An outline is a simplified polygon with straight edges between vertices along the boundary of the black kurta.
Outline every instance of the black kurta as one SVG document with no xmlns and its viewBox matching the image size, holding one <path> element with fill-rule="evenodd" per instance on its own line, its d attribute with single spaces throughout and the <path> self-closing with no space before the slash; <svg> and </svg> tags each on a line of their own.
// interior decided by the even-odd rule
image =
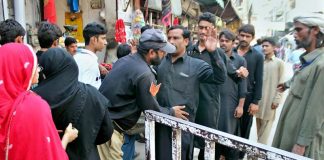
<svg viewBox="0 0 324 160">
<path fill-rule="evenodd" d="M 220 112 L 223 114 L 220 114 L 218 126 L 218 130 L 235 135 L 238 135 L 239 124 L 239 119 L 234 117 L 235 110 L 239 103 L 239 99 L 241 98 L 245 98 L 245 97 L 247 90 L 246 83 L 247 79 L 242 79 L 238 81 L 235 80 L 231 78 L 227 78 L 226 82 L 220 86 L 220 95 L 221 99 Z M 216 148 L 216 159 L 220 159 L 219 158 L 220 155 L 224 155 L 227 159 L 236 159 L 238 158 L 237 151 L 221 145 L 217 145 Z M 246 62 L 244 58 L 235 53 L 234 52 L 230 58 L 230 62 L 237 69 L 241 67 L 241 66 L 246 67 Z"/>
<path fill-rule="evenodd" d="M 240 119 L 240 136 L 244 138 L 248 139 L 250 134 L 250 130 L 252 125 L 253 120 L 253 116 L 249 115 L 248 109 L 249 110 L 250 103 L 257 104 L 259 103 L 257 102 L 261 99 L 262 95 L 263 74 L 263 70 L 264 58 L 263 54 L 258 52 L 257 50 L 252 47 L 250 47 L 250 48 L 247 52 L 243 57 L 244 57 L 247 63 L 247 68 L 249 72 L 247 83 L 247 92 L 245 101 L 243 109 L 243 115 Z M 240 158 L 244 157 L 244 153 L 242 151 L 240 154 Z M 237 53 L 237 49 L 232 50 L 236 53 Z"/>
<path fill-rule="evenodd" d="M 220 88 L 219 84 L 201 83 L 199 89 L 199 103 L 196 115 L 195 123 L 208 127 L 215 129 L 219 128 L 218 127 L 218 123 L 220 111 Z M 200 52 L 198 46 L 198 42 L 197 44 L 189 48 L 188 49 L 189 55 L 195 58 L 201 59 L 211 65 L 211 59 L 210 54 L 217 57 L 221 57 L 221 59 L 225 64 L 227 69 L 228 75 L 232 77 L 233 75 L 233 79 L 237 79 L 235 71 L 237 69 L 229 63 L 228 64 L 229 59 L 226 56 L 223 50 L 219 48 L 213 52 L 210 53 L 206 50 L 202 50 L 204 51 Z M 198 148 L 203 149 L 205 145 L 205 140 L 199 137 L 195 137 L 194 144 L 194 146 Z M 225 74 L 223 73 L 217 73 L 220 74 Z"/>
<path fill-rule="evenodd" d="M 185 111 L 189 113 L 188 121 L 194 122 L 196 113 L 198 107 L 199 99 L 199 86 L 201 82 L 204 82 L 216 84 L 220 84 L 224 83 L 226 76 L 226 69 L 224 64 L 220 57 L 221 56 L 214 56 L 214 60 L 211 61 L 213 68 L 205 62 L 201 60 L 188 56 L 186 54 L 182 57 L 178 58 L 175 62 L 171 62 L 172 56 L 168 55 L 164 58 L 159 66 L 157 71 L 157 75 L 158 83 L 162 83 L 160 90 L 157 96 L 158 101 L 161 106 L 169 106 L 184 105 L 186 106 Z M 156 159 L 159 160 L 171 159 L 172 155 L 171 148 L 171 130 L 169 127 L 163 126 L 157 124 L 156 137 Z M 188 133 L 182 132 L 182 159 L 192 159 L 193 141 L 193 135 Z"/>
</svg>

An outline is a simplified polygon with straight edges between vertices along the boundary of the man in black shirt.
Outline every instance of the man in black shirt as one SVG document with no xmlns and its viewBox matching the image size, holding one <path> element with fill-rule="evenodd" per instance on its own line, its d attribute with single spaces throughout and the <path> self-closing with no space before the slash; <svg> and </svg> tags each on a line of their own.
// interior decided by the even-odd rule
<svg viewBox="0 0 324 160">
<path fill-rule="evenodd" d="M 253 116 L 257 113 L 259 109 L 258 102 L 261 98 L 262 94 L 263 72 L 263 54 L 258 52 L 257 50 L 250 46 L 250 42 L 254 39 L 255 32 L 254 26 L 248 24 L 240 27 L 238 31 L 238 37 L 240 41 L 239 47 L 233 51 L 244 57 L 247 63 L 247 67 L 249 74 L 247 84 L 247 93 L 245 101 L 243 108 L 243 115 L 241 118 L 240 131 L 241 137 L 248 139 L 250 134 L 250 130 L 252 125 L 253 120 Z M 241 151 L 240 156 L 241 160 L 244 156 L 244 153 Z"/>
<path fill-rule="evenodd" d="M 229 76 L 224 84 L 220 85 L 220 94 L 221 100 L 219 121 L 218 126 L 218 130 L 234 135 L 238 135 L 238 131 L 240 123 L 239 119 L 243 114 L 243 107 L 247 88 L 246 85 L 247 79 L 245 78 L 238 81 Z M 220 47 L 225 50 L 226 56 L 230 59 L 229 63 L 231 63 L 235 68 L 246 67 L 246 62 L 244 58 L 240 56 L 236 53 L 232 51 L 235 38 L 234 34 L 228 30 L 223 30 L 219 35 Z M 216 145 L 215 159 L 219 159 L 221 155 L 230 160 L 234 159 L 238 159 L 238 150 L 234 149 L 218 144 Z"/>
<path fill-rule="evenodd" d="M 41 49 L 36 52 L 37 58 L 39 62 L 42 54 L 50 48 L 53 48 L 58 46 L 59 44 L 59 38 L 63 35 L 62 32 L 59 27 L 55 24 L 54 24 L 47 22 L 43 21 L 45 22 L 41 22 L 37 32 L 38 39 Z M 39 74 L 39 83 L 41 83 L 46 78 L 42 71 L 40 71 Z"/>
<path fill-rule="evenodd" d="M 110 115 L 114 125 L 114 132 L 111 139 L 111 142 L 105 146 L 100 146 L 98 150 L 101 150 L 100 155 L 102 159 L 111 159 L 118 160 L 122 159 L 122 154 L 121 147 L 123 143 L 123 136 L 124 132 L 132 128 L 138 120 L 143 110 L 153 110 L 178 117 L 184 117 L 188 114 L 181 110 L 184 106 L 176 106 L 176 105 L 164 107 L 160 107 L 155 98 L 156 93 L 150 91 L 158 88 L 157 88 L 154 73 L 150 65 L 159 65 L 166 51 L 170 53 L 175 52 L 175 47 L 167 42 L 160 30 L 148 29 L 142 33 L 137 50 L 138 52 L 134 54 L 128 55 L 120 59 L 114 64 L 113 68 L 105 78 L 99 90 L 105 97 L 109 99 L 112 104 L 109 109 Z"/>
<path fill-rule="evenodd" d="M 169 42 L 175 45 L 178 50 L 174 53 L 166 56 L 158 67 L 157 74 L 158 83 L 161 83 L 160 91 L 157 96 L 158 101 L 160 105 L 164 106 L 185 105 L 185 111 L 190 114 L 186 117 L 190 122 L 194 122 L 199 100 L 199 87 L 200 83 L 210 83 L 219 84 L 224 83 L 226 76 L 226 69 L 223 61 L 219 55 L 212 56 L 211 62 L 212 66 L 205 62 L 199 59 L 193 58 L 187 55 L 186 49 L 189 39 L 184 35 L 187 31 L 181 26 L 174 26 L 169 29 L 167 34 Z M 156 159 L 159 160 L 172 159 L 171 146 L 171 128 L 157 124 L 156 125 Z M 182 152 L 181 159 L 192 159 L 193 143 L 193 135 L 182 131 Z M 208 37 L 209 37 L 208 45 L 206 45 L 206 49 L 211 52 L 216 49 L 216 34 L 214 29 L 210 29 Z"/>
<path fill-rule="evenodd" d="M 208 12 L 204 12 L 199 18 L 198 23 L 198 28 L 199 42 L 191 47 L 187 49 L 189 55 L 195 58 L 201 59 L 211 65 L 212 56 L 217 57 L 221 57 L 221 59 L 225 64 L 227 71 L 229 77 L 236 80 L 236 81 L 242 79 L 238 76 L 243 76 L 243 70 L 246 71 L 246 68 L 242 67 L 243 68 L 235 68 L 227 57 L 222 49 L 218 48 L 210 52 L 206 48 L 208 29 L 215 28 L 215 24 L 216 18 L 214 14 Z M 199 103 L 196 116 L 195 123 L 215 129 L 219 128 L 218 127 L 218 122 L 220 110 L 220 90 L 219 85 L 221 84 L 217 84 L 201 83 L 199 89 Z M 205 143 L 204 139 L 199 137 L 195 137 L 194 146 L 200 149 L 198 159 L 204 159 L 204 149 Z M 220 74 L 225 74 L 223 73 L 217 73 Z"/>
</svg>

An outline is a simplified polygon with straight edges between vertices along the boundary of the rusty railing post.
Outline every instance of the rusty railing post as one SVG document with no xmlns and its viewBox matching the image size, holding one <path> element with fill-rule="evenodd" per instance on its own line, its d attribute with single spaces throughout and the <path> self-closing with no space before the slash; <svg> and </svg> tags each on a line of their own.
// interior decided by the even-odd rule
<svg viewBox="0 0 324 160">
<path fill-rule="evenodd" d="M 181 129 L 172 129 L 172 160 L 181 160 Z"/>
<path fill-rule="evenodd" d="M 155 160 L 155 121 L 151 119 L 148 118 L 147 113 L 145 113 L 145 137 L 146 141 L 145 144 L 145 148 L 146 160 Z"/>
<path fill-rule="evenodd" d="M 215 159 L 215 142 L 209 140 L 205 140 L 205 148 L 204 155 L 204 159 L 207 160 Z"/>
</svg>

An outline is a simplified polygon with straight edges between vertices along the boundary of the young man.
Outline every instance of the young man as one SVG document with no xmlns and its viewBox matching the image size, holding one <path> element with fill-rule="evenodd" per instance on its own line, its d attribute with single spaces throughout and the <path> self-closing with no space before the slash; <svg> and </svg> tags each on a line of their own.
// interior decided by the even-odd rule
<svg viewBox="0 0 324 160">
<path fill-rule="evenodd" d="M 153 88 L 157 88 L 154 72 L 150 66 L 151 65 L 159 65 L 166 52 L 175 52 L 175 47 L 166 41 L 162 35 L 162 31 L 153 29 L 147 29 L 141 36 L 139 40 L 139 44 L 137 49 L 137 53 L 128 55 L 120 59 L 114 64 L 113 68 L 104 80 L 99 90 L 102 94 L 110 100 L 112 107 L 108 108 L 114 125 L 114 132 L 112 136 L 111 141 L 98 147 L 101 159 L 106 160 L 121 160 L 123 155 L 121 148 L 124 141 L 124 133 L 133 128 L 140 117 L 142 111 L 147 110 L 153 110 L 161 112 L 181 118 L 185 118 L 187 113 L 181 110 L 183 106 L 160 107 L 155 98 L 156 93 L 149 91 Z"/>
<path fill-rule="evenodd" d="M 259 102 L 259 112 L 255 115 L 256 119 L 258 140 L 259 143 L 267 144 L 268 138 L 271 131 L 273 120 L 274 122 L 277 107 L 278 107 L 282 97 L 282 93 L 276 90 L 278 85 L 284 82 L 284 62 L 280 59 L 275 56 L 275 48 L 276 44 L 273 38 L 266 38 L 262 40 L 261 45 L 263 49 L 263 52 L 265 56 L 264 63 L 263 79 L 262 96 L 261 100 Z"/>
<path fill-rule="evenodd" d="M 221 71 L 217 71 L 219 75 L 225 75 L 225 79 L 227 77 L 226 73 L 236 79 L 239 77 L 236 73 L 236 69 L 231 66 L 232 65 L 227 66 L 228 57 L 227 59 L 224 52 L 222 49 L 218 48 L 212 51 L 208 51 L 206 48 L 207 43 L 207 39 L 208 31 L 215 30 L 215 24 L 216 18 L 214 14 L 208 12 L 204 12 L 199 18 L 198 23 L 198 33 L 199 39 L 198 43 L 192 46 L 187 49 L 189 55 L 195 58 L 201 59 L 211 65 L 212 60 L 213 56 L 214 58 L 221 57 L 221 59 L 225 65 L 225 70 Z M 200 85 L 199 92 L 199 106 L 198 104 L 197 114 L 195 122 L 196 123 L 212 128 L 217 129 L 219 114 L 220 93 L 219 85 L 223 83 L 214 84 L 210 84 L 204 83 Z M 199 159 L 203 159 L 204 155 L 204 146 L 205 142 L 202 138 L 196 137 L 194 143 L 195 147 L 200 148 Z"/>
<path fill-rule="evenodd" d="M 289 94 L 283 107 L 277 128 L 276 133 L 274 137 L 273 146 L 285 150 L 314 159 L 323 159 L 324 155 L 323 147 L 324 145 L 323 138 L 324 140 L 324 112 L 323 108 L 324 100 L 323 96 L 324 92 L 324 88 L 323 84 L 324 80 L 324 15 L 320 13 L 307 14 L 294 18 L 295 38 L 298 48 L 305 48 L 306 52 L 300 57 L 302 65 L 295 73 L 290 88 Z M 283 90 L 283 85 L 281 84 L 278 89 Z"/>
<path fill-rule="evenodd" d="M 164 106 L 185 105 L 185 111 L 189 113 L 189 115 L 183 119 L 187 119 L 191 122 L 194 122 L 199 100 L 199 87 L 201 83 L 206 83 L 223 84 L 226 78 L 226 69 L 223 61 L 219 55 L 212 56 L 211 61 L 212 66 L 202 60 L 188 56 L 186 50 L 189 40 L 188 32 L 183 26 L 172 26 L 167 33 L 168 41 L 172 44 L 176 46 L 177 50 L 173 53 L 169 53 L 162 61 L 157 70 L 157 75 L 158 83 L 161 83 L 160 91 L 157 95 L 157 99 L 160 105 Z M 156 159 L 158 160 L 171 159 L 171 129 L 168 127 L 156 124 Z M 193 159 L 193 135 L 182 131 L 182 146 L 181 159 Z M 216 34 L 214 29 L 210 28 L 211 34 L 205 35 L 211 39 L 207 41 L 206 50 L 209 54 L 214 53 L 216 49 Z"/>
<path fill-rule="evenodd" d="M 218 126 L 218 130 L 234 135 L 238 135 L 238 131 L 240 123 L 239 119 L 243 114 L 243 107 L 247 90 L 246 85 L 247 79 L 242 79 L 238 81 L 230 77 L 228 77 L 224 84 L 220 85 L 220 95 L 221 101 L 220 110 L 220 114 Z M 232 51 L 235 39 L 235 35 L 228 30 L 223 30 L 219 35 L 220 47 L 225 51 L 226 55 L 230 60 L 229 63 L 235 67 L 235 68 L 246 67 L 246 62 L 244 58 L 240 56 L 236 53 Z M 217 160 L 221 157 L 219 156 L 222 155 L 227 159 L 238 159 L 238 151 L 218 144 L 216 146 L 216 151 L 215 155 Z"/>
<path fill-rule="evenodd" d="M 19 43 L 24 43 L 24 37 L 26 33 L 25 29 L 21 26 L 21 24 L 16 21 L 12 19 L 7 19 L 7 20 L 0 22 L 0 45 L 4 45 L 4 44 L 12 42 Z"/>
<path fill-rule="evenodd" d="M 78 46 L 77 47 L 77 42 L 75 38 L 71 37 L 66 37 L 65 41 L 64 42 L 66 50 L 73 56 L 76 54 Z"/>
<path fill-rule="evenodd" d="M 59 44 L 59 38 L 63 35 L 62 32 L 58 26 L 54 24 L 47 22 L 41 22 L 40 26 L 39 26 L 37 34 L 39 43 L 41 48 L 41 49 L 36 52 L 36 53 L 38 60 L 39 62 L 40 60 L 40 58 L 44 52 L 51 48 L 57 47 Z M 40 71 L 39 74 L 39 83 L 40 83 L 46 78 L 42 71 Z"/>
<path fill-rule="evenodd" d="M 77 53 L 77 54 L 73 56 L 75 60 L 77 63 L 79 70 L 79 81 L 93 86 L 98 89 L 100 88 L 101 82 L 100 73 L 100 69 L 104 69 L 103 68 L 99 66 L 98 59 L 96 53 L 101 51 L 105 48 L 107 44 L 106 35 L 107 29 L 102 25 L 98 23 L 94 22 L 93 22 L 86 25 L 83 31 L 83 35 L 85 42 L 85 49 L 80 49 Z"/>
<path fill-rule="evenodd" d="M 248 139 L 250 134 L 250 130 L 252 125 L 253 117 L 258 111 L 258 102 L 261 98 L 262 93 L 263 63 L 263 55 L 257 51 L 257 50 L 250 46 L 250 42 L 254 39 L 255 33 L 254 26 L 249 24 L 241 26 L 238 30 L 238 37 L 240 41 L 239 47 L 233 51 L 239 54 L 239 55 L 244 57 L 247 63 L 247 68 L 249 73 L 248 77 L 247 86 L 247 93 L 244 104 L 243 109 L 243 115 L 241 119 L 240 129 L 241 137 Z M 242 151 L 239 158 L 241 159 L 244 157 L 244 153 Z"/>
</svg>

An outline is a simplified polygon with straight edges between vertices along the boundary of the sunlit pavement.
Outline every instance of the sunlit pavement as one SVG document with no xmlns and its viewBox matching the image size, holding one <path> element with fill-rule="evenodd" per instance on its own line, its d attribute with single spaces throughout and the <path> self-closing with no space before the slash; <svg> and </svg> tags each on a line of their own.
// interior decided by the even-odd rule
<svg viewBox="0 0 324 160">
<path fill-rule="evenodd" d="M 273 124 L 273 128 L 270 134 L 270 136 L 267 144 L 270 146 L 271 146 L 272 142 L 278 122 L 279 118 L 282 108 L 285 98 L 286 100 L 286 95 L 287 97 L 289 91 L 285 91 L 284 96 L 282 102 L 278 108 L 277 109 L 276 117 L 274 122 Z M 136 151 L 140 153 L 140 155 L 134 160 L 144 160 L 145 158 L 145 144 L 136 142 L 135 147 L 136 145 Z M 292 66 L 290 63 L 285 63 L 285 79 L 286 81 L 290 79 L 293 75 Z M 257 137 L 256 128 L 255 117 L 253 123 L 251 130 L 251 132 L 249 140 L 256 142 L 257 142 Z M 195 149 L 194 154 L 194 160 L 195 160 L 199 159 L 197 158 L 199 150 L 197 149 Z"/>
</svg>

